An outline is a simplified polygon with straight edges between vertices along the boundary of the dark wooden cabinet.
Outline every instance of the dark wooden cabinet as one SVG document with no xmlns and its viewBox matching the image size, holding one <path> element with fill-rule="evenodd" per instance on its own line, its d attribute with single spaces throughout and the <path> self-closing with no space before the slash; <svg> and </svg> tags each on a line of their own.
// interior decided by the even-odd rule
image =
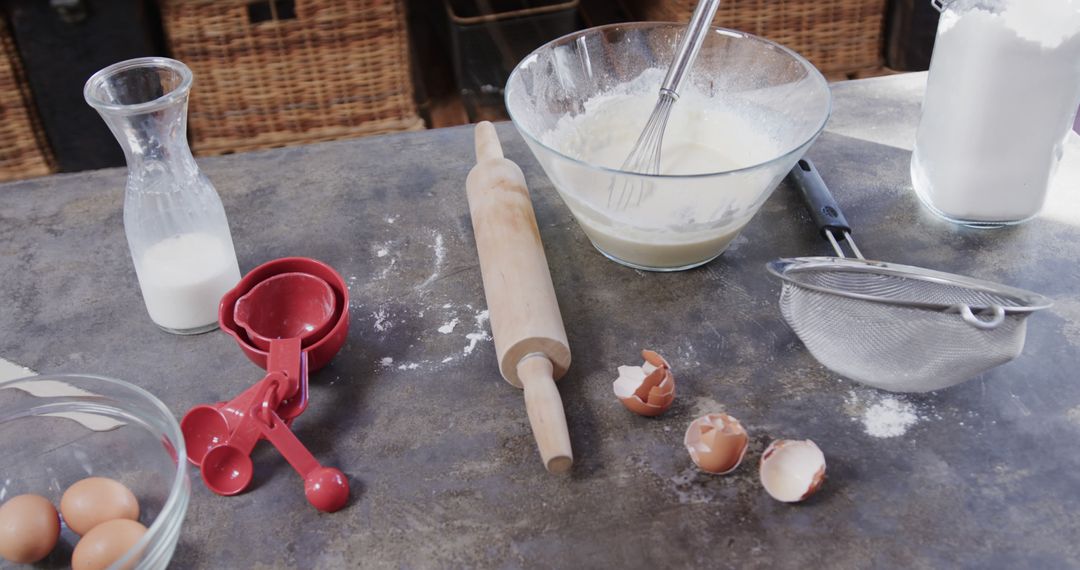
<svg viewBox="0 0 1080 570">
<path fill-rule="evenodd" d="M 84 102 L 82 92 L 85 81 L 96 71 L 115 62 L 140 56 L 163 55 L 159 19 L 154 3 L 141 0 L 5 0 L 4 5 L 40 118 L 60 171 L 68 172 L 122 165 L 124 161 L 120 147 L 97 113 Z"/>
</svg>

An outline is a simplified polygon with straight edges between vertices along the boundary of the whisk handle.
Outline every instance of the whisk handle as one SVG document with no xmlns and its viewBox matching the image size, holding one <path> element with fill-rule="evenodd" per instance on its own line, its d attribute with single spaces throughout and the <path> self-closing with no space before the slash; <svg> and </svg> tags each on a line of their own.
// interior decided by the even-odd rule
<svg viewBox="0 0 1080 570">
<path fill-rule="evenodd" d="M 813 163 L 808 159 L 802 158 L 791 170 L 789 177 L 805 201 L 809 209 L 813 220 L 823 237 L 828 239 L 830 234 L 841 237 L 853 233 L 840 207 L 825 184 Z"/>
<path fill-rule="evenodd" d="M 677 98 L 679 88 L 685 76 L 693 64 L 708 32 L 712 21 L 720 4 L 720 0 L 699 0 L 687 28 L 679 42 L 675 57 L 670 65 L 660 90 L 661 94 L 668 94 Z"/>
</svg>

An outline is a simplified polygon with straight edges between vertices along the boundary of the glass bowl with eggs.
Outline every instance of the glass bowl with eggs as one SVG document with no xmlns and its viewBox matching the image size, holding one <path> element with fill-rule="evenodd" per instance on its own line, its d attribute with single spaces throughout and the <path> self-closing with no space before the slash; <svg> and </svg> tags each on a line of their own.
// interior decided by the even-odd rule
<svg viewBox="0 0 1080 570">
<path fill-rule="evenodd" d="M 185 447 L 178 423 L 166 406 L 149 392 L 124 381 L 90 375 L 55 375 L 30 377 L 0 382 L 0 458 L 3 476 L 0 480 L 0 557 L 12 563 L 37 563 L 52 567 L 71 567 L 76 570 L 114 568 L 159 569 L 167 566 L 175 550 L 190 496 Z"/>
<path fill-rule="evenodd" d="M 831 97 L 825 77 L 804 58 L 786 47 L 750 34 L 712 27 L 673 107 L 663 137 L 659 174 L 644 174 L 622 168 L 657 103 L 658 92 L 685 25 L 645 22 L 602 26 L 573 33 L 542 46 L 520 62 L 510 76 L 505 93 L 506 105 L 512 120 L 592 244 L 611 260 L 640 269 L 662 271 L 689 269 L 718 257 L 750 220 L 823 129 L 831 111 Z"/>
</svg>

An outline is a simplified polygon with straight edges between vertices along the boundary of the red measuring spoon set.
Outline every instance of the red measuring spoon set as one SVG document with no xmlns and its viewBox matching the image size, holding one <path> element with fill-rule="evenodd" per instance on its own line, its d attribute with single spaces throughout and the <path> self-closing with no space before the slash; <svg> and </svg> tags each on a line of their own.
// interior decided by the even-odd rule
<svg viewBox="0 0 1080 570">
<path fill-rule="evenodd" d="M 253 477 L 252 451 L 259 440 L 268 440 L 303 478 L 307 500 L 320 511 L 333 512 L 343 507 L 349 499 L 349 481 L 339 469 L 322 466 L 290 429 L 293 421 L 308 407 L 308 373 L 327 364 L 345 343 L 348 327 L 348 290 L 339 274 L 325 264 L 309 258 L 283 258 L 260 265 L 223 296 L 219 309 L 219 319 L 222 330 L 232 336 L 251 360 L 267 370 L 264 377 L 229 401 L 198 405 L 189 410 L 181 422 L 188 450 L 188 460 L 199 468 L 206 487 L 221 495 L 238 495 L 249 486 Z"/>
</svg>

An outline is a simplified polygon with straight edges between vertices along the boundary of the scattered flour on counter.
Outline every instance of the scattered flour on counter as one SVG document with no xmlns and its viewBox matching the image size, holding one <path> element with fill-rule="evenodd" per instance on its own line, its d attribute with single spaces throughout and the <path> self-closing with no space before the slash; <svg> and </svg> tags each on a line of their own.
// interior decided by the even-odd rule
<svg viewBox="0 0 1080 570">
<path fill-rule="evenodd" d="M 464 347 L 463 354 L 467 355 L 471 354 L 479 342 L 484 341 L 491 341 L 492 337 L 486 330 L 485 324 L 489 319 L 489 311 L 485 309 L 477 314 L 474 319 L 476 323 L 477 331 L 466 335 L 466 339 L 469 339 L 469 344 Z"/>
<path fill-rule="evenodd" d="M 455 318 L 439 327 L 438 332 L 444 334 L 449 334 L 453 332 L 459 322 L 459 319 L 455 317 Z"/>
<path fill-rule="evenodd" d="M 388 249 L 384 248 L 381 248 L 376 251 L 376 256 L 381 258 L 387 256 L 389 253 Z"/>
<path fill-rule="evenodd" d="M 464 347 L 463 353 L 466 355 L 471 354 L 480 341 L 485 341 L 492 340 L 492 336 L 485 332 L 479 333 L 470 333 L 465 336 L 469 340 L 469 344 Z"/>
<path fill-rule="evenodd" d="M 423 289 L 435 281 L 439 277 L 442 267 L 445 262 L 446 252 L 446 248 L 444 243 L 444 239 L 441 233 L 434 232 L 435 239 L 432 247 L 435 254 L 434 266 L 432 274 L 423 282 L 416 289 Z"/>
<path fill-rule="evenodd" d="M 386 222 L 389 224 L 393 224 L 396 222 L 397 218 L 396 216 L 391 216 L 386 218 Z"/>
<path fill-rule="evenodd" d="M 353 311 L 363 306 L 358 300 L 359 296 L 358 293 L 360 286 L 358 283 L 358 277 L 354 275 L 347 278 L 347 286 L 350 298 L 349 307 Z"/>
<path fill-rule="evenodd" d="M 393 270 L 396 265 L 397 259 L 396 257 L 390 257 L 390 261 L 389 264 L 382 268 L 379 274 L 374 280 L 381 281 L 385 279 Z"/>
<path fill-rule="evenodd" d="M 883 438 L 897 437 L 905 434 L 909 428 L 917 423 L 920 419 L 913 405 L 893 398 L 888 398 L 868 408 L 863 417 L 864 428 L 867 434 L 874 437 Z"/>
<path fill-rule="evenodd" d="M 409 363 L 405 364 L 398 365 L 398 370 L 414 370 L 419 368 L 421 366 L 417 363 Z"/>
<path fill-rule="evenodd" d="M 394 359 L 391 357 L 383 357 L 380 361 L 381 366 L 384 367 L 389 367 L 393 365 Z"/>
<path fill-rule="evenodd" d="M 1066 412 L 1066 417 L 1073 423 L 1080 426 L 1080 406 L 1076 406 Z"/>
<path fill-rule="evenodd" d="M 389 314 L 384 309 L 380 309 L 377 311 L 372 313 L 372 316 L 375 320 L 374 329 L 379 332 L 385 332 L 392 328 L 393 324 L 391 320 L 389 320 Z"/>
<path fill-rule="evenodd" d="M 847 408 L 856 415 L 853 419 L 860 421 L 866 434 L 878 438 L 891 438 L 905 435 L 909 429 L 923 419 L 915 405 L 896 396 L 890 395 L 875 395 L 870 397 L 871 401 L 860 397 L 856 392 L 852 391 L 847 399 Z"/>
</svg>

